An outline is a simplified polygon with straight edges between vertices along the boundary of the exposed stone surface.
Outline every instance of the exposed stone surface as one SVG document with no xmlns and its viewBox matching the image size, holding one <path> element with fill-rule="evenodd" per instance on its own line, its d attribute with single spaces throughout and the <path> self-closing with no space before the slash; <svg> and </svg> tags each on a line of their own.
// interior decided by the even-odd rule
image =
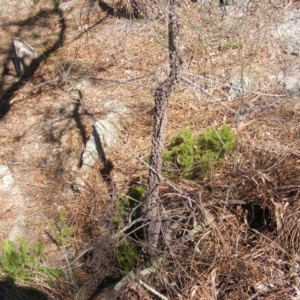
<svg viewBox="0 0 300 300">
<path fill-rule="evenodd" d="M 5 214 L 8 210 L 13 210 L 15 217 L 7 222 L 7 236 L 10 240 L 14 240 L 19 237 L 24 235 L 24 227 L 26 219 L 26 210 L 30 208 L 33 204 L 32 200 L 22 194 L 20 189 L 16 183 L 13 173 L 7 165 L 0 165 L 0 209 L 1 213 Z"/>
<path fill-rule="evenodd" d="M 230 84 L 231 86 L 228 93 L 228 98 L 227 96 L 228 101 L 232 101 L 241 96 L 245 95 L 251 84 L 251 79 L 247 76 L 244 75 L 241 79 L 241 77 L 231 79 Z"/>
<path fill-rule="evenodd" d="M 286 12 L 284 16 L 284 22 L 277 27 L 274 31 L 273 35 L 281 40 L 281 41 L 283 45 L 283 50 L 288 54 L 299 56 L 300 54 L 300 20 L 298 15 L 297 17 L 297 12 L 291 11 L 290 12 Z"/>
<path fill-rule="evenodd" d="M 300 10 L 295 9 L 288 11 L 284 11 L 280 24 L 273 29 L 272 35 L 277 41 L 276 46 L 281 49 L 284 53 L 290 56 L 290 61 L 285 63 L 287 63 L 290 65 L 284 65 L 284 68 L 274 76 L 269 77 L 271 81 L 277 80 L 289 97 L 300 92 L 300 62 L 298 58 L 300 55 Z"/>
<path fill-rule="evenodd" d="M 299 56 L 300 52 L 300 42 L 293 37 L 288 37 L 284 39 L 284 44 L 286 53 L 294 55 Z"/>
<path fill-rule="evenodd" d="M 26 42 L 20 38 L 15 36 L 12 40 L 12 44 L 14 63 L 17 74 L 20 77 L 23 73 L 26 74 L 33 65 L 38 56 L 34 49 Z"/>
<path fill-rule="evenodd" d="M 107 150 L 113 146 L 116 142 L 119 130 L 124 122 L 126 118 L 125 114 L 128 113 L 127 109 L 124 105 L 120 103 L 116 103 L 109 101 L 103 103 L 102 107 L 108 111 L 107 115 L 101 119 L 95 122 L 93 131 L 86 144 L 85 149 L 82 156 L 82 165 L 80 171 L 84 176 L 88 176 L 93 166 L 100 158 L 105 159 L 106 154 Z"/>
<path fill-rule="evenodd" d="M 288 95 L 292 96 L 293 95 L 300 93 L 300 65 L 299 65 L 284 71 L 286 72 L 282 71 L 278 74 L 278 79 L 281 83 L 282 82 L 284 89 Z"/>
</svg>

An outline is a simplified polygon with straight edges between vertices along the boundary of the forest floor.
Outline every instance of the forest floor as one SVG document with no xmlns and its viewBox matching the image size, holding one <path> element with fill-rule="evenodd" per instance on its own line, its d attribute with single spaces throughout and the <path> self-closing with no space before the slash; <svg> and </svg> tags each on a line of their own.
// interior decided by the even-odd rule
<svg viewBox="0 0 300 300">
<path fill-rule="evenodd" d="M 141 20 L 117 15 L 117 11 L 105 10 L 101 2 L 82 0 L 61 1 L 57 9 L 53 9 L 53 2 L 45 0 L 2 1 L 0 5 L 0 123 L 0 164 L 8 166 L 23 197 L 22 203 L 9 202 L 7 191 L 0 191 L 0 242 L 12 236 L 23 235 L 31 242 L 39 241 L 43 243 L 48 265 L 57 265 L 64 256 L 73 257 L 115 229 L 111 219 L 115 218 L 118 195 L 125 195 L 134 181 L 143 186 L 147 184 L 148 168 L 141 160 L 148 161 L 153 131 L 154 91 L 158 84 L 169 75 L 167 19 L 163 13 L 159 20 Z M 211 167 L 205 176 L 197 181 L 169 176 L 177 190 L 162 183 L 162 192 L 168 200 L 173 194 L 175 203 L 183 194 L 199 200 L 197 217 L 206 211 L 215 216 L 206 233 L 200 232 L 196 250 L 203 241 L 203 250 L 200 254 L 192 251 L 192 245 L 181 251 L 177 243 L 173 249 L 177 268 L 165 265 L 159 280 L 149 279 L 161 293 L 176 300 L 175 289 L 185 299 L 300 299 L 297 249 L 300 241 L 299 226 L 300 161 L 299 157 L 300 115 L 299 95 L 295 91 L 300 85 L 287 90 L 285 78 L 291 78 L 300 71 L 299 53 L 286 51 L 285 38 L 277 34 L 283 24 L 296 20 L 300 17 L 299 2 L 292 2 L 286 7 L 276 7 L 266 0 L 240 5 L 227 6 L 225 11 L 216 3 L 186 3 L 181 6 L 183 77 L 179 86 L 171 97 L 168 109 L 167 145 L 185 128 L 190 127 L 196 136 L 209 127 L 219 129 L 224 124 L 229 125 L 236 136 L 237 144 L 235 151 L 226 157 L 221 165 Z M 105 173 L 106 163 L 100 160 L 89 175 L 80 173 L 82 154 L 95 122 L 106 116 L 110 109 L 104 103 L 124 104 L 128 110 L 122 121 L 113 147 L 104 147 L 105 155 L 110 164 L 109 172 Z M 43 60 L 32 76 L 23 80 L 18 79 L 12 60 L 12 38 L 17 36 L 25 40 Z M 77 291 L 89 278 L 89 273 L 78 266 L 71 283 L 58 282 L 56 288 L 47 291 L 52 298 L 73 299 Z M 62 211 L 72 232 L 59 246 L 51 232 L 53 224 L 60 229 L 62 225 Z M 233 83 L 242 78 L 249 78 L 247 92 L 237 94 L 232 101 L 228 101 Z M 153 293 L 144 290 L 139 286 L 128 299 L 152 297 Z M 83 176 L 86 185 L 79 191 L 74 188 L 74 183 Z M 228 205 L 229 198 L 245 204 Z M 204 237 L 207 233 L 212 237 L 208 242 Z M 106 2 L 113 7 L 114 0 Z"/>
</svg>

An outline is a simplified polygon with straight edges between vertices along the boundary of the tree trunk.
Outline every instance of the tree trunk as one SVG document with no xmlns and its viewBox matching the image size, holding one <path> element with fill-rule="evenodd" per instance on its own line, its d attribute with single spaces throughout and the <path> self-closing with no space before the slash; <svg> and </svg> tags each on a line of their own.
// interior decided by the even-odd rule
<svg viewBox="0 0 300 300">
<path fill-rule="evenodd" d="M 167 125 L 167 109 L 169 98 L 172 92 L 180 82 L 182 61 L 180 56 L 181 46 L 179 34 L 180 29 L 179 18 L 179 1 L 174 0 L 170 0 L 169 17 L 169 24 L 168 28 L 169 34 L 169 56 L 171 71 L 168 78 L 157 87 L 155 93 L 154 133 L 152 140 L 150 159 L 149 179 L 147 189 L 144 210 L 145 217 L 150 223 L 145 233 L 149 247 L 153 248 L 157 248 L 159 236 L 161 228 L 160 211 L 160 205 L 159 186 L 161 178 L 162 164 L 162 159 L 164 147 Z"/>
</svg>

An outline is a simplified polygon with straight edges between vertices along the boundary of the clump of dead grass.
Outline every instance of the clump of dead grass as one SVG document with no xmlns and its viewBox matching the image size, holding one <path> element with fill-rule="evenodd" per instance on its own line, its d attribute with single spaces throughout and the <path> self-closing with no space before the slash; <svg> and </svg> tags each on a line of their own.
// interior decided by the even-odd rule
<svg viewBox="0 0 300 300">
<path fill-rule="evenodd" d="M 237 132 L 238 146 L 236 153 L 206 181 L 202 182 L 202 187 L 198 188 L 185 181 L 180 181 L 180 189 L 188 193 L 185 197 L 169 192 L 164 192 L 164 215 L 180 223 L 176 228 L 176 233 L 167 244 L 168 254 L 164 253 L 164 265 L 159 273 L 160 283 L 160 291 L 175 298 L 176 291 L 188 299 L 270 299 L 278 299 L 278 297 L 294 297 L 297 293 L 294 276 L 298 261 L 295 255 L 299 242 L 299 228 L 297 219 L 299 215 L 299 173 L 297 168 L 299 156 L 297 145 L 299 125 L 299 114 L 294 112 L 291 119 L 286 117 L 286 111 L 278 101 L 266 112 L 260 113 L 249 122 L 238 122 Z M 192 202 L 193 209 L 189 214 L 187 208 Z M 180 218 L 181 214 L 185 216 L 189 221 Z M 172 289 L 166 282 L 172 283 Z"/>
</svg>

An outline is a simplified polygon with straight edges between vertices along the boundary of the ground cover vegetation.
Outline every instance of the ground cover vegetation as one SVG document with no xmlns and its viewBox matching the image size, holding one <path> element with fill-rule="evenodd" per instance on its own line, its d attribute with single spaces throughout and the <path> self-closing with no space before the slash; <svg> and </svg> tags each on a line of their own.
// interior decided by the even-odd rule
<svg viewBox="0 0 300 300">
<path fill-rule="evenodd" d="M 43 246 L 41 243 L 29 244 L 25 238 L 20 238 L 17 242 L 13 242 L 8 240 L 3 242 L 1 246 L 1 260 L 0 258 L 1 269 L 3 272 L 2 276 L 9 277 L 20 283 L 24 283 L 31 284 L 34 280 L 38 281 L 37 276 L 44 276 L 45 279 L 50 282 L 54 280 L 59 277 L 59 270 L 52 269 L 47 267 L 43 266 L 40 260 L 43 259 Z"/>
<path fill-rule="evenodd" d="M 282 23 L 297 14 L 298 2 L 250 1 L 219 2 L 203 1 L 126 0 L 10 1 L 0 2 L 1 34 L 0 70 L 1 164 L 9 166 L 22 193 L 33 202 L 22 212 L 19 203 L 10 204 L 7 190 L 0 190 L 0 298 L 9 299 L 220 299 L 298 299 L 300 291 L 299 268 L 300 216 L 299 151 L 300 114 L 298 94 L 288 90 L 289 82 L 281 82 L 280 76 L 298 68 L 298 52 L 284 46 L 288 38 L 278 36 Z M 82 154 L 91 136 L 95 133 L 95 121 L 103 120 L 121 104 L 128 108 L 117 125 L 118 135 L 105 128 L 115 142 L 110 147 L 104 134 L 99 135 L 99 160 L 90 168 L 82 168 Z M 11 39 L 18 35 L 34 48 L 38 56 L 33 68 L 26 77 L 16 74 L 11 58 Z M 21 224 L 22 237 L 11 237 L 16 223 Z"/>
<path fill-rule="evenodd" d="M 197 136 L 194 136 L 192 131 L 188 128 L 183 130 L 175 139 L 171 144 L 167 146 L 164 152 L 164 161 L 165 169 L 169 171 L 170 175 L 175 174 L 179 177 L 181 176 L 187 179 L 201 179 L 209 173 L 209 168 L 211 168 L 214 163 L 221 163 L 226 153 L 230 153 L 234 149 L 235 143 L 235 137 L 229 126 L 223 125 L 218 131 L 211 127 L 201 134 Z"/>
</svg>

